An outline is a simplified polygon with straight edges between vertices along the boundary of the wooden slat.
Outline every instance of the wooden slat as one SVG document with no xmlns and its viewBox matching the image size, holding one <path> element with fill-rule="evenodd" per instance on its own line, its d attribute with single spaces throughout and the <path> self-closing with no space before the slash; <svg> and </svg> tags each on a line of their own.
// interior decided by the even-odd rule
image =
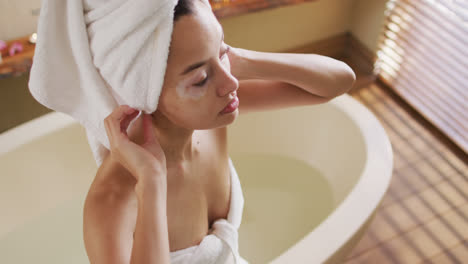
<svg viewBox="0 0 468 264">
<path fill-rule="evenodd" d="M 411 64 L 414 66 L 420 67 L 422 71 L 426 71 L 429 77 L 439 83 L 440 88 L 446 95 L 451 96 L 453 100 L 457 101 L 458 99 L 460 104 L 467 100 L 468 96 L 466 86 L 467 81 L 463 83 L 463 78 L 457 78 L 452 77 L 454 73 L 453 67 L 441 66 L 441 62 L 438 60 L 438 56 L 430 55 L 429 59 L 426 51 L 411 47 L 411 42 L 414 40 L 400 40 L 400 47 L 405 47 L 405 52 L 400 53 L 394 49 L 392 51 L 387 47 L 383 48 L 381 53 L 389 57 L 394 65 Z M 402 61 L 394 60 L 393 55 L 396 54 L 403 58 Z M 459 71 L 458 75 L 462 75 L 463 73 Z M 408 52 L 410 55 L 404 54 Z M 395 66 L 396 70 L 399 66 Z"/>
<path fill-rule="evenodd" d="M 468 51 L 468 29 L 459 17 L 454 16 L 452 12 L 440 8 L 429 1 L 421 0 L 391 0 L 387 5 L 386 20 L 379 42 L 378 61 L 381 71 L 380 75 L 395 91 L 412 105 L 428 120 L 432 122 L 455 141 L 464 151 L 468 152 Z"/>
<path fill-rule="evenodd" d="M 407 16 L 411 16 L 411 21 L 407 22 L 414 25 L 411 26 L 411 32 L 417 32 L 427 38 L 431 39 L 434 42 L 430 42 L 431 45 L 424 45 L 427 46 L 435 45 L 440 48 L 444 49 L 455 59 L 460 59 L 459 55 L 463 54 L 464 56 L 468 55 L 468 52 L 465 48 L 468 43 L 467 27 L 456 28 L 461 25 L 459 25 L 445 21 L 440 17 L 444 14 L 436 13 L 428 13 L 427 10 L 432 11 L 424 6 L 418 9 L 411 9 L 407 6 L 398 5 L 394 11 L 397 15 L 402 17 Z M 422 45 L 427 43 L 421 41 Z M 413 10 L 413 12 L 409 11 Z"/>
<path fill-rule="evenodd" d="M 423 96 L 427 94 L 435 96 L 437 101 L 442 104 L 438 106 L 449 115 L 453 113 L 453 115 L 461 119 L 465 119 L 468 110 L 467 108 L 466 99 L 463 99 L 460 95 L 453 92 L 453 88 L 450 93 L 445 92 L 452 87 L 447 87 L 445 84 L 434 78 L 431 72 L 428 72 L 428 70 L 434 71 L 433 66 L 425 66 L 423 61 L 419 58 L 413 55 L 413 60 L 409 61 L 408 59 L 405 63 L 398 65 L 398 67 L 399 75 L 394 80 L 400 79 L 402 75 L 410 75 L 410 78 L 420 79 L 421 83 L 426 87 L 422 90 Z M 424 79 L 420 77 L 424 75 Z M 461 123 L 462 126 L 466 124 Z"/>
<path fill-rule="evenodd" d="M 390 38 L 388 32 L 384 32 L 385 41 L 386 43 L 381 45 L 383 52 L 388 53 L 387 56 L 392 56 L 396 54 L 398 57 L 393 59 L 397 62 L 401 63 L 403 59 L 407 60 L 406 52 L 409 51 L 411 54 L 410 58 L 415 57 L 421 58 L 427 62 L 423 65 L 432 68 L 437 68 L 430 73 L 445 83 L 444 87 L 450 87 L 444 90 L 456 98 L 460 97 L 464 100 L 468 99 L 467 90 L 463 88 L 468 82 L 468 77 L 463 75 L 463 70 L 467 68 L 468 66 L 458 66 L 459 71 L 455 71 L 456 66 L 448 67 L 439 66 L 443 65 L 445 54 L 440 54 L 440 50 L 432 46 L 427 48 L 412 44 L 417 41 L 417 37 L 412 37 L 404 33 L 400 33 L 400 38 L 395 41 Z M 392 45 L 398 45 L 395 47 L 391 48 Z M 394 43 L 398 41 L 398 44 Z"/>
<path fill-rule="evenodd" d="M 389 86 L 397 94 L 401 97 L 405 99 L 410 105 L 416 109 L 419 114 L 420 114 L 427 120 L 439 128 L 441 132 L 448 136 L 458 146 L 466 153 L 468 153 L 468 144 L 467 131 L 462 135 L 458 132 L 452 129 L 447 123 L 444 117 L 440 117 L 437 112 L 433 108 L 429 108 L 423 101 L 421 103 L 420 94 L 416 94 L 411 90 L 395 89 L 393 83 L 388 81 L 388 75 L 384 72 L 380 74 L 379 78 Z"/>
<path fill-rule="evenodd" d="M 399 72 L 398 76 L 390 79 L 396 89 L 413 90 L 419 90 L 420 97 L 428 98 L 427 103 L 438 110 L 442 114 L 446 115 L 447 119 L 453 122 L 455 127 L 459 126 L 463 129 L 467 129 L 468 120 L 466 104 L 461 105 L 457 105 L 458 111 L 453 107 L 454 103 L 450 100 L 446 100 L 444 94 L 440 92 L 434 84 L 423 74 L 418 73 L 417 68 L 413 70 L 409 70 L 406 65 L 402 65 Z M 397 82 L 401 79 L 408 79 L 418 81 L 410 86 L 403 86 Z M 387 68 L 382 70 L 387 71 Z"/>
<path fill-rule="evenodd" d="M 392 81 L 393 86 L 398 90 L 403 91 L 410 91 L 417 96 L 419 100 L 423 100 L 430 108 L 433 108 L 436 115 L 445 120 L 445 125 L 450 127 L 461 134 L 468 132 L 468 129 L 466 125 L 468 123 L 468 119 L 466 116 L 454 115 L 454 113 L 450 111 L 450 105 L 444 104 L 440 101 L 436 95 L 430 91 L 426 91 L 428 87 L 426 83 L 422 82 L 421 79 L 414 75 L 410 75 L 404 72 L 400 74 L 398 79 Z"/>
<path fill-rule="evenodd" d="M 452 111 L 449 104 L 445 104 L 433 91 L 435 89 L 428 90 L 431 85 L 423 79 L 417 75 L 411 74 L 408 72 L 402 72 L 399 76 L 399 78 L 394 81 L 394 85 L 400 90 L 404 91 L 409 90 L 418 97 L 418 99 L 426 103 L 430 108 L 434 109 L 434 111 L 438 116 L 443 117 L 446 121 L 448 126 L 452 127 L 453 130 L 457 131 L 461 134 L 468 132 L 468 116 L 459 115 Z"/>
<path fill-rule="evenodd" d="M 396 4 L 403 7 L 407 8 L 411 8 L 413 10 L 418 11 L 422 13 L 422 17 L 427 17 L 434 21 L 435 23 L 440 25 L 444 27 L 445 31 L 449 32 L 457 38 L 461 36 L 456 35 L 456 31 L 460 31 L 458 33 L 465 31 L 464 27 L 459 18 L 448 15 L 438 8 L 431 4 L 426 0 L 404 0 L 402 1 L 397 1 Z"/>
<path fill-rule="evenodd" d="M 453 82 L 453 80 L 448 78 L 442 71 L 442 67 L 438 67 L 437 62 L 432 59 L 434 58 L 428 58 L 426 54 L 414 48 L 413 49 L 405 48 L 405 50 L 411 50 L 411 56 L 407 56 L 407 58 L 394 69 L 397 70 L 403 70 L 412 72 L 418 76 L 425 76 L 424 80 L 429 80 L 428 89 L 440 97 L 441 101 L 448 105 L 451 105 L 458 114 L 463 116 L 468 110 L 466 103 L 468 99 L 468 91 L 465 86 Z M 400 46 L 405 47 L 412 44 L 406 41 L 400 41 Z M 404 54 L 400 55 L 404 57 Z"/>
<path fill-rule="evenodd" d="M 445 63 L 453 63 L 455 67 L 464 69 L 468 66 L 468 62 L 461 60 L 460 54 L 463 57 L 468 56 L 468 52 L 465 47 L 468 43 L 468 39 L 461 40 L 453 37 L 453 34 L 462 34 L 459 32 L 455 32 L 452 34 L 448 34 L 443 27 L 438 26 L 431 21 L 424 21 L 417 18 L 421 16 L 416 15 L 414 18 L 410 30 L 402 28 L 400 32 L 396 32 L 399 40 L 401 38 L 406 39 L 410 36 L 417 37 L 419 41 L 413 41 L 415 44 L 428 50 L 428 54 L 432 56 L 437 56 Z M 397 7 L 395 10 L 399 16 L 412 15 Z M 440 50 L 444 52 L 444 56 L 439 56 Z M 388 24 L 391 21 L 387 21 Z M 429 51 L 433 52 L 429 54 Z"/>
</svg>

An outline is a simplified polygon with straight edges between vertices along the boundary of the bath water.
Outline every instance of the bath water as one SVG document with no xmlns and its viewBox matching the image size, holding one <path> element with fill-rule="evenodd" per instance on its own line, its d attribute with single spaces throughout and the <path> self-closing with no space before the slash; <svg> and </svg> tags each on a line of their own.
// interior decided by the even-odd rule
<svg viewBox="0 0 468 264">
<path fill-rule="evenodd" d="M 244 195 L 244 205 L 243 218 L 239 230 L 239 251 L 241 256 L 251 263 L 268 263 L 298 242 L 322 222 L 332 211 L 334 207 L 332 191 L 326 179 L 320 171 L 303 161 L 281 155 L 245 153 L 235 153 L 230 155 L 239 177 Z"/>
<path fill-rule="evenodd" d="M 60 205 L 46 212 L 31 219 L 26 223 L 3 235 L 0 239 L 0 263 L 28 264 L 32 263 L 39 264 L 57 264 L 61 263 L 74 264 L 89 263 L 84 246 L 82 231 L 82 208 L 84 201 L 84 196 L 80 195 L 71 199 L 63 201 Z"/>
</svg>

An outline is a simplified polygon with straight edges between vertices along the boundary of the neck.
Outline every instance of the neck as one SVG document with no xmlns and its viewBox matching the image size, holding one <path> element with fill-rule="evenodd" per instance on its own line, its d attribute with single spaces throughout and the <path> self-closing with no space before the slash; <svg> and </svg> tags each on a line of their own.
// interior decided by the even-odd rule
<svg viewBox="0 0 468 264">
<path fill-rule="evenodd" d="M 172 165 L 179 165 L 183 164 L 187 162 L 191 162 L 193 157 L 193 153 L 192 138 L 194 130 L 189 129 L 178 126 L 172 122 L 163 114 L 159 111 L 157 111 L 152 114 L 152 118 L 155 134 L 165 154 L 168 167 Z"/>
</svg>

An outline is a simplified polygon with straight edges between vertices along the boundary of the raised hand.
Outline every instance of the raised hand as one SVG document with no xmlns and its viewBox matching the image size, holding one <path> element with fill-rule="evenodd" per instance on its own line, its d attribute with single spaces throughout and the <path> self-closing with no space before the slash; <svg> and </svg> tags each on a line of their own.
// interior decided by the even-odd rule
<svg viewBox="0 0 468 264">
<path fill-rule="evenodd" d="M 147 180 L 155 180 L 150 178 L 164 177 L 163 182 L 167 182 L 165 178 L 167 174 L 166 161 L 165 155 L 152 129 L 152 122 L 150 114 L 143 114 L 143 125 L 144 143 L 139 145 L 129 139 L 127 129 L 131 121 L 138 115 L 139 111 L 126 105 L 120 105 L 108 116 L 104 120 L 106 131 L 110 144 L 111 157 L 117 160 L 123 166 L 140 182 L 143 176 Z"/>
</svg>

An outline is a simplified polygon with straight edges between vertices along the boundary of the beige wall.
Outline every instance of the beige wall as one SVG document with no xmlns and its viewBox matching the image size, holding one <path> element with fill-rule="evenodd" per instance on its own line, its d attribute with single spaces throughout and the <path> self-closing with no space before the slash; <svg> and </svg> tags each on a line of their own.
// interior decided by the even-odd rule
<svg viewBox="0 0 468 264">
<path fill-rule="evenodd" d="M 276 52 L 284 51 L 341 33 L 349 30 L 352 16 L 352 11 L 355 0 L 319 0 L 317 1 L 304 3 L 283 7 L 222 19 L 219 20 L 225 31 L 225 38 L 227 43 L 233 46 L 261 51 Z"/>
<path fill-rule="evenodd" d="M 234 46 L 261 51 L 278 52 L 292 49 L 344 32 L 349 31 L 373 52 L 377 51 L 377 42 L 384 19 L 384 13 L 387 0 L 320 0 L 257 12 L 219 20 L 226 31 L 226 42 Z"/>
<path fill-rule="evenodd" d="M 0 40 L 8 40 L 17 38 L 25 36 L 30 34 L 36 31 L 37 25 L 38 16 L 32 14 L 33 10 L 37 10 L 41 5 L 42 0 L 0 0 Z"/>
<path fill-rule="evenodd" d="M 384 22 L 384 17 L 386 5 L 387 0 L 355 0 L 354 7 L 352 11 L 351 27 L 350 28 L 353 35 L 355 36 L 372 51 L 376 52 L 378 39 Z"/>
</svg>

